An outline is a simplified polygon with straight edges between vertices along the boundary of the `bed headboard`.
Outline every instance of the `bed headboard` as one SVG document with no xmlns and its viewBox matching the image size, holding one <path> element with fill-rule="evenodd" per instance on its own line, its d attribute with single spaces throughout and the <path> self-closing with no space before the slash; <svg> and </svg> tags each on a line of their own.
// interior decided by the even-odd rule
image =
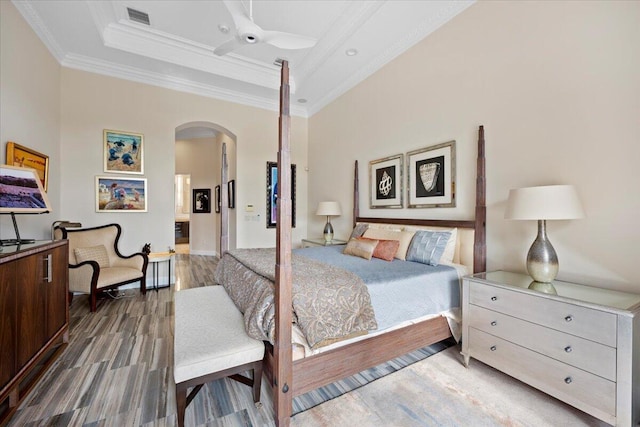
<svg viewBox="0 0 640 427">
<path fill-rule="evenodd" d="M 372 218 L 359 216 L 359 194 L 358 161 L 355 161 L 353 203 L 354 209 L 353 216 L 354 220 L 353 225 L 360 223 L 376 224 L 378 226 L 385 224 L 395 228 L 399 227 L 406 230 L 419 229 L 446 229 L 457 228 L 458 232 L 454 262 L 467 266 L 470 272 L 477 273 L 486 271 L 486 213 L 485 196 L 486 192 L 485 169 L 485 150 L 484 127 L 479 125 L 476 179 L 476 195 L 475 218 L 467 221 L 461 220 L 386 218 Z"/>
<path fill-rule="evenodd" d="M 474 252 L 474 245 L 475 229 L 469 225 L 469 222 L 461 221 L 457 225 L 445 226 L 440 225 L 436 226 L 428 225 L 421 225 L 417 220 L 405 220 L 401 223 L 397 223 L 398 219 L 395 220 L 386 218 L 358 218 L 357 224 L 368 224 L 370 228 L 376 228 L 391 229 L 405 231 L 430 230 L 435 230 L 450 231 L 455 228 L 456 230 L 456 240 L 453 258 L 454 263 L 463 265 L 467 268 L 469 273 L 473 272 L 474 266 L 473 258 Z"/>
</svg>

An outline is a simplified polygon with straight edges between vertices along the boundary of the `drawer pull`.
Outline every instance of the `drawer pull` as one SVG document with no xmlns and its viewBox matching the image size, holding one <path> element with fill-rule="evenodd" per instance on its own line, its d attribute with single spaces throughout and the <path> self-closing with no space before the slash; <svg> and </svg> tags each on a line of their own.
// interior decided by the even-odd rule
<svg viewBox="0 0 640 427">
<path fill-rule="evenodd" d="M 492 321 L 491 324 L 491 326 L 497 326 L 497 322 L 496 321 Z"/>
<path fill-rule="evenodd" d="M 491 346 L 490 349 L 492 351 L 496 351 L 497 349 L 498 348 L 494 345 L 495 346 Z"/>
<path fill-rule="evenodd" d="M 566 322 L 571 322 L 573 319 L 574 318 L 570 315 L 569 315 L 564 318 Z"/>
<path fill-rule="evenodd" d="M 567 353 L 571 353 L 572 351 L 572 347 L 570 346 L 568 346 L 564 348 L 564 351 Z"/>
<path fill-rule="evenodd" d="M 496 296 L 492 296 L 494 297 L 491 297 L 491 301 L 497 301 L 497 297 Z"/>
<path fill-rule="evenodd" d="M 571 384 L 572 382 L 572 378 L 569 376 L 565 378 L 564 381 L 567 384 Z"/>
</svg>

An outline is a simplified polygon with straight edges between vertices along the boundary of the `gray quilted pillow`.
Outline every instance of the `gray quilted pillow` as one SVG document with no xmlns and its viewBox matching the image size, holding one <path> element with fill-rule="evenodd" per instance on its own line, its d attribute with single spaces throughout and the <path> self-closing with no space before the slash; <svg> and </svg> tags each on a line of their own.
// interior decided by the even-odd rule
<svg viewBox="0 0 640 427">
<path fill-rule="evenodd" d="M 451 234 L 450 232 L 428 231 L 424 230 L 422 231 L 416 231 L 407 252 L 406 260 L 417 262 L 434 266 L 438 265 L 443 254 Z"/>
</svg>

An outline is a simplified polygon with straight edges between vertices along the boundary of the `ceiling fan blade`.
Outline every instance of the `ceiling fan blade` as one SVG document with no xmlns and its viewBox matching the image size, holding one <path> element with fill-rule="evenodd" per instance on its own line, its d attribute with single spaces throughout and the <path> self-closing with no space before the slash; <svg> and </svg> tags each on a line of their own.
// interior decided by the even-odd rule
<svg viewBox="0 0 640 427">
<path fill-rule="evenodd" d="M 234 50 L 243 45 L 243 43 L 235 37 L 234 37 L 215 48 L 214 53 L 215 55 L 222 56 Z"/>
<path fill-rule="evenodd" d="M 247 21 L 251 22 L 241 1 L 227 0 L 223 0 L 224 5 L 226 6 L 233 19 L 236 28 L 242 26 L 243 24 L 246 25 Z"/>
<path fill-rule="evenodd" d="M 302 35 L 276 31 L 263 31 L 262 41 L 282 49 L 301 49 L 313 47 L 318 41 L 314 38 Z"/>
</svg>

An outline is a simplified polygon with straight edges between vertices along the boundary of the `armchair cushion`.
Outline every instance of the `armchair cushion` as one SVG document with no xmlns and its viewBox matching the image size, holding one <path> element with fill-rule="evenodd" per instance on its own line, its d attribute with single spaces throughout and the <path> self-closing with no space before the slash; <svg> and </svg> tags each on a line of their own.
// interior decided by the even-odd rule
<svg viewBox="0 0 640 427">
<path fill-rule="evenodd" d="M 106 268 L 110 267 L 110 262 L 105 245 L 98 245 L 89 247 L 75 248 L 74 251 L 77 262 L 80 263 L 86 261 L 96 261 L 101 268 Z"/>
<path fill-rule="evenodd" d="M 110 268 L 101 269 L 98 278 L 97 288 L 99 289 L 105 287 L 124 282 L 129 282 L 138 278 L 142 278 L 143 274 L 141 270 L 132 268 L 112 267 Z"/>
</svg>

